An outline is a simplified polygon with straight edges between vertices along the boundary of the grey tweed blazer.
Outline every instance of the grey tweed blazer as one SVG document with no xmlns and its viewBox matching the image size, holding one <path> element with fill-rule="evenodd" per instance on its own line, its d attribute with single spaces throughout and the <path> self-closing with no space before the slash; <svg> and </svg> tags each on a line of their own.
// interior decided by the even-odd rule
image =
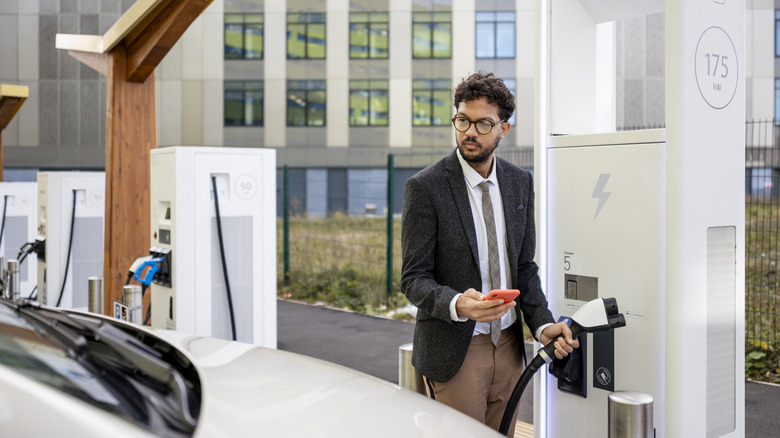
<svg viewBox="0 0 780 438">
<path fill-rule="evenodd" d="M 475 321 L 456 322 L 450 318 L 449 305 L 454 296 L 471 288 L 481 290 L 481 276 L 478 263 L 479 257 L 476 236 L 466 184 L 455 149 L 452 154 L 414 175 L 406 181 L 402 221 L 402 266 L 401 291 L 418 309 L 415 331 L 412 362 L 418 372 L 435 381 L 448 381 L 457 373 L 463 362 L 474 330 Z M 544 323 L 555 323 L 541 288 L 537 265 L 533 260 L 535 252 L 535 232 L 533 179 L 531 173 L 495 156 L 495 165 L 504 208 L 511 287 L 521 290 L 516 309 L 521 313 L 532 333 Z M 518 322 L 512 326 L 522 343 L 522 323 Z"/>
</svg>

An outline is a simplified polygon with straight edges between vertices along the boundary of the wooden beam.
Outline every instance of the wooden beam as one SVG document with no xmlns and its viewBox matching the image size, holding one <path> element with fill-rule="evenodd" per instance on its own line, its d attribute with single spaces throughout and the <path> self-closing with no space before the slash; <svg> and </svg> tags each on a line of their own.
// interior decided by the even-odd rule
<svg viewBox="0 0 780 438">
<path fill-rule="evenodd" d="M 23 101 L 23 99 L 16 97 L 0 97 L 0 131 L 4 130 L 10 122 Z"/>
<path fill-rule="evenodd" d="M 192 0 L 187 2 L 172 1 L 166 4 L 145 28 L 143 32 L 137 35 L 136 39 L 128 43 L 127 66 L 127 80 L 134 82 L 144 81 L 147 77 L 162 60 L 191 24 L 210 5 L 213 0 Z"/>
<path fill-rule="evenodd" d="M 110 307 L 115 299 L 121 301 L 122 290 L 129 267 L 135 259 L 148 254 L 150 238 L 150 209 L 149 192 L 150 170 L 150 150 L 157 147 L 155 92 L 154 73 L 149 74 L 144 82 L 130 82 L 126 80 L 126 47 L 120 44 L 111 51 L 107 77 L 106 140 L 105 170 L 106 174 L 106 196 L 104 257 L 105 313 L 111 314 Z"/>
</svg>

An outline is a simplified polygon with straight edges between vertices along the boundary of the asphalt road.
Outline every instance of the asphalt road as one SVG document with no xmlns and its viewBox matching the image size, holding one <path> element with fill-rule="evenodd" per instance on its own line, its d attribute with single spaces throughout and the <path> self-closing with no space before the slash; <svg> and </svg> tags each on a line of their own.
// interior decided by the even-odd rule
<svg viewBox="0 0 780 438">
<path fill-rule="evenodd" d="M 398 384 L 399 356 L 399 346 L 412 342 L 414 323 L 397 321 L 293 302 L 278 300 L 278 349 L 294 352 L 340 364 Z M 746 382 L 745 389 L 745 438 L 780 437 L 780 386 Z M 533 424 L 533 396 L 530 385 L 520 402 L 519 421 Z M 529 350 L 529 359 L 533 356 Z"/>
</svg>

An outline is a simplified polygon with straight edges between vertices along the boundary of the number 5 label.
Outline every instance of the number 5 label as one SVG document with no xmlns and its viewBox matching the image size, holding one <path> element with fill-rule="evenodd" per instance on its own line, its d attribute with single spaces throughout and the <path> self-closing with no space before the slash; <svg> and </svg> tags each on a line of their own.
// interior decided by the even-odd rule
<svg viewBox="0 0 780 438">
<path fill-rule="evenodd" d="M 729 105 L 736 92 L 739 74 L 738 61 L 734 44 L 728 34 L 721 27 L 713 26 L 704 31 L 698 41 L 695 54 L 695 73 L 697 85 L 702 96 L 709 106 L 715 109 L 722 109 Z"/>
</svg>

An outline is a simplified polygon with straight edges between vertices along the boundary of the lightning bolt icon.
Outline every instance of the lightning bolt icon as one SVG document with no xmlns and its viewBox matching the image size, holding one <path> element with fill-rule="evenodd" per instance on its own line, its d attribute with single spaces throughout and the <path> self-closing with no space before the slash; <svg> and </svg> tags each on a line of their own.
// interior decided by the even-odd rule
<svg viewBox="0 0 780 438">
<path fill-rule="evenodd" d="M 592 195 L 591 198 L 600 200 L 599 201 L 594 217 L 594 221 L 598 215 L 610 196 L 612 192 L 605 192 L 605 187 L 608 181 L 612 174 L 601 174 L 597 182 Z"/>
</svg>

